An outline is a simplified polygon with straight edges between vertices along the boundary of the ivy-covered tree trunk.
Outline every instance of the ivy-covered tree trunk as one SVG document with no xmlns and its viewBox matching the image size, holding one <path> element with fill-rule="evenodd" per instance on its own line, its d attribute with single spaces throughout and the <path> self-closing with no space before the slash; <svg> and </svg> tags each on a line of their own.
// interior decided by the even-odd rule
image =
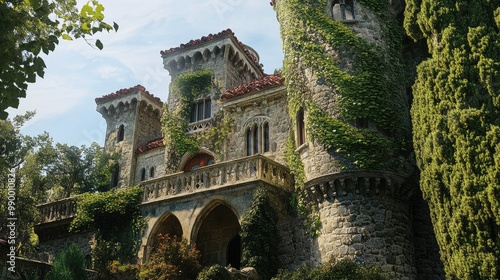
<svg viewBox="0 0 500 280">
<path fill-rule="evenodd" d="M 418 165 L 421 171 L 421 188 L 429 204 L 436 234 L 448 279 L 500 279 L 500 117 L 500 31 L 500 1 L 485 0 L 475 1 L 408 0 L 405 13 L 405 29 L 415 39 L 426 38 L 431 57 L 419 65 L 417 70 L 418 76 L 413 88 L 414 102 L 411 113 L 413 122 L 414 142 Z"/>
</svg>

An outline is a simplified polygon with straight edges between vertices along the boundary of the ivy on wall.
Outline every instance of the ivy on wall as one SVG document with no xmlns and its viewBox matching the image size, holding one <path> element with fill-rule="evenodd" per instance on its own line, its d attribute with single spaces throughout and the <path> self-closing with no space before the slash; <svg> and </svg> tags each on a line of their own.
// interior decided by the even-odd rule
<svg viewBox="0 0 500 280">
<path fill-rule="evenodd" d="M 409 142 L 409 126 L 406 101 L 403 94 L 403 75 L 401 29 L 390 12 L 386 0 L 370 1 L 362 0 L 358 1 L 366 10 L 376 15 L 381 24 L 383 37 L 380 43 L 370 42 L 360 37 L 345 23 L 331 19 L 327 12 L 327 0 L 279 0 L 275 7 L 281 27 L 281 34 L 285 50 L 284 73 L 289 96 L 289 113 L 293 120 L 300 107 L 306 107 L 306 127 L 311 138 L 324 145 L 331 152 L 338 153 L 338 158 L 345 159 L 337 163 L 344 169 L 379 169 L 399 171 L 404 165 L 406 149 Z M 318 104 L 313 99 L 314 88 L 304 78 L 311 71 L 317 79 L 317 85 L 331 88 L 332 99 L 335 94 L 339 103 L 338 116 L 326 111 L 327 104 Z M 353 123 L 361 119 L 368 119 L 371 127 L 365 128 L 356 127 Z"/>
<path fill-rule="evenodd" d="M 186 153 L 195 154 L 199 149 L 201 144 L 206 146 L 220 156 L 221 152 L 222 142 L 231 130 L 233 126 L 233 120 L 219 111 L 214 118 L 214 125 L 200 132 L 189 135 L 187 134 L 191 110 L 190 105 L 194 103 L 197 99 L 208 97 L 211 93 L 215 92 L 215 98 L 218 98 L 218 87 L 213 81 L 213 71 L 203 69 L 192 72 L 187 72 L 179 75 L 170 85 L 170 94 L 173 98 L 176 105 L 175 109 L 169 111 L 168 104 L 165 104 L 164 111 L 162 118 L 162 131 L 166 148 L 170 153 L 167 163 L 167 168 L 171 170 L 175 169 L 181 157 Z"/>
<path fill-rule="evenodd" d="M 108 192 L 96 193 L 86 193 L 77 197 L 76 202 L 76 215 L 70 226 L 70 231 L 76 232 L 87 230 L 92 230 L 96 232 L 96 237 L 97 243 L 92 253 L 94 269 L 98 271 L 100 279 L 110 279 L 109 266 L 112 261 L 117 261 L 122 264 L 134 263 L 136 259 L 137 254 L 140 244 L 140 238 L 145 222 L 141 215 L 139 208 L 139 203 L 143 193 L 143 188 L 138 186 L 127 189 L 114 189 Z"/>
</svg>

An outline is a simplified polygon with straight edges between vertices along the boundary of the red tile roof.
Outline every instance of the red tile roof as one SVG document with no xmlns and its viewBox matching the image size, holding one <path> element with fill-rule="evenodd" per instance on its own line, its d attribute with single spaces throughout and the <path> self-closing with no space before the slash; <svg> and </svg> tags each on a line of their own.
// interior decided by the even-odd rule
<svg viewBox="0 0 500 280">
<path fill-rule="evenodd" d="M 163 141 L 163 137 L 149 141 L 148 143 L 147 143 L 139 147 L 137 150 L 139 153 L 143 153 L 145 152 L 156 148 L 165 146 L 164 142 Z"/>
<path fill-rule="evenodd" d="M 223 93 L 221 97 L 221 101 L 225 101 L 236 97 L 252 93 L 258 91 L 276 86 L 283 85 L 284 81 L 284 77 L 280 74 L 274 74 L 272 75 L 268 75 L 263 77 L 241 85 L 228 90 Z"/>
<path fill-rule="evenodd" d="M 194 46 L 220 38 L 227 36 L 233 38 L 245 52 L 255 63 L 258 67 L 262 74 L 264 74 L 264 71 L 257 58 L 253 53 L 249 51 L 245 44 L 238 40 L 234 33 L 231 29 L 227 29 L 215 34 L 210 34 L 199 39 L 192 40 L 185 44 L 182 44 L 178 47 L 171 48 L 167 50 L 160 51 L 161 56 L 164 57 L 169 54 Z"/>
<path fill-rule="evenodd" d="M 128 88 L 121 89 L 113 93 L 108 94 L 101 97 L 95 98 L 95 103 L 106 101 L 112 99 L 131 92 L 135 90 L 137 90 L 141 92 L 146 94 L 148 96 L 154 101 L 161 105 L 162 104 L 163 104 L 161 100 L 157 97 L 156 97 L 152 94 L 151 94 L 147 91 L 146 90 L 144 86 L 140 85 L 136 85 L 136 86 Z"/>
</svg>

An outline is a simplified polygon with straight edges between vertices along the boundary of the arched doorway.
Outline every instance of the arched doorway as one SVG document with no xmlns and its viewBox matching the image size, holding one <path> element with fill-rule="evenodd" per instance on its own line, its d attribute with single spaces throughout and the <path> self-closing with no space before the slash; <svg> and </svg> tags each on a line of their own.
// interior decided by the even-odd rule
<svg viewBox="0 0 500 280">
<path fill-rule="evenodd" d="M 219 264 L 225 266 L 230 263 L 234 267 L 239 266 L 241 255 L 241 242 L 239 239 L 239 233 L 241 228 L 237 217 L 229 207 L 223 204 L 218 204 L 209 211 L 202 221 L 197 234 L 196 245 L 201 253 L 201 261 L 203 265 Z"/>
<path fill-rule="evenodd" d="M 155 226 L 150 235 L 148 245 L 150 254 L 155 251 L 158 246 L 159 239 L 157 238 L 161 235 L 167 234 L 170 236 L 175 236 L 182 239 L 183 233 L 182 227 L 178 219 L 175 215 L 169 213 L 163 217 L 165 218 L 160 219 Z"/>
</svg>

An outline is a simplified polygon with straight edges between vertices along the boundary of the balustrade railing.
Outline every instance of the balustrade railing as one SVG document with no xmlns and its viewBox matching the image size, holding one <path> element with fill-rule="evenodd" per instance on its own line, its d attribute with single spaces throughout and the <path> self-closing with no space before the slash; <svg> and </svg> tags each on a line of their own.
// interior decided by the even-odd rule
<svg viewBox="0 0 500 280">
<path fill-rule="evenodd" d="M 74 197 L 68 198 L 49 203 L 38 205 L 38 209 L 40 214 L 39 224 L 52 222 L 65 219 L 74 217 L 76 212 L 76 205 Z"/>
<path fill-rule="evenodd" d="M 251 181 L 260 180 L 288 190 L 292 185 L 290 173 L 288 168 L 261 155 L 257 155 L 236 160 L 206 166 L 193 171 L 173 174 L 147 181 L 142 183 L 144 187 L 144 193 L 143 202 L 147 202 L 169 198 L 179 195 L 199 192 L 224 186 L 240 184 Z"/>
<path fill-rule="evenodd" d="M 211 165 L 187 172 L 172 174 L 146 181 L 141 184 L 144 188 L 143 202 L 147 202 L 165 199 L 175 196 L 203 191 L 220 187 L 239 184 L 259 180 L 282 188 L 287 190 L 291 188 L 292 182 L 290 173 L 288 168 L 261 155 L 256 155 L 236 160 L 229 161 Z M 37 206 L 40 213 L 40 217 L 38 224 L 48 223 L 75 217 L 76 207 L 75 198 L 73 197 Z"/>
<path fill-rule="evenodd" d="M 213 126 L 214 120 L 213 118 L 209 118 L 211 119 L 207 119 L 188 124 L 187 132 L 190 133 L 192 133 L 204 130 L 205 129 Z"/>
</svg>

